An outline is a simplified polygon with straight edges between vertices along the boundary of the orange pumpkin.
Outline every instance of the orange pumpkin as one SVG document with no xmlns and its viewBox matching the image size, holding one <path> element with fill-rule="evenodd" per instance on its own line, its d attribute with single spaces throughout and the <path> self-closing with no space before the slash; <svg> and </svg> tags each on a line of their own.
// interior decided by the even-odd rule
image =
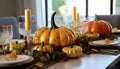
<svg viewBox="0 0 120 69">
<path fill-rule="evenodd" d="M 45 27 L 40 28 L 38 31 L 36 31 L 33 37 L 33 42 L 36 44 L 42 44 L 44 41 L 44 44 L 49 44 L 56 47 L 61 46 L 62 47 L 71 45 L 69 44 L 73 42 L 74 42 L 75 38 L 75 35 L 72 30 L 64 26 L 57 27 L 55 24 L 54 19 L 54 15 L 55 17 L 56 12 L 54 12 L 51 18 L 51 28 Z"/>
<path fill-rule="evenodd" d="M 83 28 L 86 34 L 87 33 L 91 33 L 91 32 L 95 33 L 99 33 L 101 35 L 107 35 L 111 34 L 112 30 L 112 27 L 110 23 L 106 21 L 102 20 L 96 21 L 98 20 L 94 21 L 89 21 L 85 23 L 84 22 Z"/>
</svg>

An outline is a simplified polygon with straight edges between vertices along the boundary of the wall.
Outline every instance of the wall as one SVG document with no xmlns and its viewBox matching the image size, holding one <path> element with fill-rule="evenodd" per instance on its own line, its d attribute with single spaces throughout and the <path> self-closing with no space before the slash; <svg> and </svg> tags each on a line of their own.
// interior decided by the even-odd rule
<svg viewBox="0 0 120 69">
<path fill-rule="evenodd" d="M 45 26 L 45 0 L 24 0 L 24 9 L 28 9 L 27 8 L 31 9 L 31 14 L 36 16 L 36 22 L 39 27 L 41 27 Z"/>
<path fill-rule="evenodd" d="M 12 16 L 16 16 L 17 15 L 17 11 L 15 10 L 17 10 L 16 5 L 16 0 L 0 0 L 0 17 Z"/>
<path fill-rule="evenodd" d="M 16 4 L 17 10 L 16 9 L 17 13 L 17 16 L 22 15 L 24 15 L 24 0 L 16 0 Z"/>
<path fill-rule="evenodd" d="M 24 10 L 28 8 L 31 10 L 31 14 L 34 15 L 36 15 L 36 0 L 24 0 Z"/>
<path fill-rule="evenodd" d="M 36 16 L 36 20 L 39 27 L 45 26 L 45 9 L 44 5 L 45 7 L 44 3 L 45 5 L 44 0 L 0 0 L 0 17 L 14 16 L 17 17 L 23 15 L 24 15 L 24 13 L 25 9 L 29 8 L 31 11 L 32 12 L 31 15 L 35 15 Z"/>
<path fill-rule="evenodd" d="M 12 16 L 16 16 L 17 17 L 21 15 L 24 15 L 24 10 L 27 8 L 31 9 L 33 15 L 34 13 L 35 15 L 36 10 L 35 12 L 35 0 L 0 0 L 0 17 Z"/>
</svg>

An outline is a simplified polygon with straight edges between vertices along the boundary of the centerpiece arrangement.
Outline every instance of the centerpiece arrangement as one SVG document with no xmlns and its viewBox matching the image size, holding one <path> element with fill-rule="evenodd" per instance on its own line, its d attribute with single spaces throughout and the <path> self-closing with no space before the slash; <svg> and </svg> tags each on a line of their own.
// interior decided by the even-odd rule
<svg viewBox="0 0 120 69">
<path fill-rule="evenodd" d="M 51 28 L 46 27 L 46 26 L 41 28 L 35 32 L 32 38 L 32 39 L 33 40 L 29 39 L 30 33 L 28 33 L 27 38 L 26 37 L 25 42 L 19 43 L 17 40 L 12 42 L 9 44 L 5 46 L 5 49 L 7 53 L 11 53 L 14 52 L 18 54 L 24 54 L 29 55 L 35 58 L 35 60 L 42 62 L 44 64 L 48 64 L 52 62 L 65 61 L 69 59 L 78 58 L 82 56 L 82 47 L 79 45 L 75 45 L 74 42 L 76 39 L 75 33 L 69 28 L 64 26 L 56 26 L 54 19 L 54 17 L 56 13 L 57 12 L 54 12 L 51 18 Z"/>
<path fill-rule="evenodd" d="M 81 47 L 76 45 L 76 46 L 73 45 L 74 41 L 75 41 L 76 37 L 74 33 L 71 29 L 64 26 L 57 27 L 54 21 L 54 17 L 56 13 L 57 12 L 54 12 L 51 18 L 51 28 L 45 27 L 43 27 L 37 31 L 35 33 L 33 37 L 33 44 L 37 44 L 35 45 L 39 44 L 43 44 L 44 42 L 44 45 L 49 45 L 52 47 L 53 47 L 54 51 L 52 52 L 57 51 L 61 52 L 65 54 L 67 54 L 65 55 L 69 58 L 77 58 L 81 56 L 82 54 L 82 49 Z M 46 50 L 49 49 L 51 50 L 51 48 L 49 47 L 50 48 L 46 48 Z M 46 47 L 44 46 L 41 48 Z M 35 49 L 38 50 L 38 49 L 39 48 Z"/>
</svg>

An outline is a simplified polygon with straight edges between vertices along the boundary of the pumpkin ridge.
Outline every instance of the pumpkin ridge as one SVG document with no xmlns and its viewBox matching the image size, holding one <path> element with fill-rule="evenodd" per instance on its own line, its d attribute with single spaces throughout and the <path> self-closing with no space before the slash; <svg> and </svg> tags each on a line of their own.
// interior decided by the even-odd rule
<svg viewBox="0 0 120 69">
<path fill-rule="evenodd" d="M 35 33 L 33 36 L 34 37 L 33 41 L 35 44 L 39 44 L 40 42 L 39 43 L 39 39 L 41 36 L 42 32 L 43 32 L 48 29 L 47 27 L 43 27 L 36 32 Z M 38 32 L 39 32 L 39 33 L 38 34 Z"/>
<path fill-rule="evenodd" d="M 44 43 L 45 44 L 49 44 L 49 39 L 50 29 L 45 30 L 41 35 L 40 38 L 40 45 L 43 41 Z"/>
<path fill-rule="evenodd" d="M 71 42 L 75 42 L 74 41 L 76 37 L 73 31 L 72 31 L 68 28 L 66 28 L 62 26 L 59 28 L 63 28 L 65 31 L 66 29 L 66 33 L 67 31 L 70 36 L 71 40 Z"/>
<path fill-rule="evenodd" d="M 62 31 L 65 31 L 67 34 L 69 38 L 69 43 L 70 43 L 74 42 L 75 38 L 74 40 L 75 37 L 72 32 L 71 33 L 68 29 L 62 28 L 60 28 L 64 30 Z"/>
<path fill-rule="evenodd" d="M 68 35 L 67 33 L 66 35 L 66 33 L 63 29 L 59 28 L 58 31 L 59 31 L 60 39 L 60 46 L 68 46 L 69 44 L 69 39 L 70 39 Z"/>
<path fill-rule="evenodd" d="M 50 33 L 49 40 L 49 44 L 53 45 L 54 46 L 59 46 L 60 43 L 59 38 L 59 34 L 58 29 L 52 29 Z"/>
<path fill-rule="evenodd" d="M 91 29 L 92 27 L 91 32 L 96 33 L 100 32 L 101 35 L 103 30 L 101 24 L 103 24 L 96 21 L 93 23 L 92 24 L 92 25 Z M 93 27 L 95 28 L 92 28 Z M 96 29 L 97 28 L 99 29 Z"/>
<path fill-rule="evenodd" d="M 90 33 L 90 31 L 93 32 L 91 28 L 92 28 L 93 23 L 91 23 L 94 21 L 92 21 L 88 23 L 87 22 L 87 27 L 88 25 L 87 30 L 88 30 L 87 33 Z"/>
</svg>

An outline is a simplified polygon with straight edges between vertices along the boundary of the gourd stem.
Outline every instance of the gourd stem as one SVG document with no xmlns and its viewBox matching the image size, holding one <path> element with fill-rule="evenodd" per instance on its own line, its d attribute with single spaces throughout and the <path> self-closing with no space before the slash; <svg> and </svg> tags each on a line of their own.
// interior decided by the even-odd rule
<svg viewBox="0 0 120 69">
<path fill-rule="evenodd" d="M 70 43 L 70 47 L 72 48 L 74 44 L 72 43 Z"/>
<path fill-rule="evenodd" d="M 42 42 L 42 46 L 44 46 L 44 42 Z"/>
<path fill-rule="evenodd" d="M 52 15 L 51 20 L 51 28 L 58 28 L 55 23 L 54 18 L 56 13 L 55 11 Z"/>
</svg>

